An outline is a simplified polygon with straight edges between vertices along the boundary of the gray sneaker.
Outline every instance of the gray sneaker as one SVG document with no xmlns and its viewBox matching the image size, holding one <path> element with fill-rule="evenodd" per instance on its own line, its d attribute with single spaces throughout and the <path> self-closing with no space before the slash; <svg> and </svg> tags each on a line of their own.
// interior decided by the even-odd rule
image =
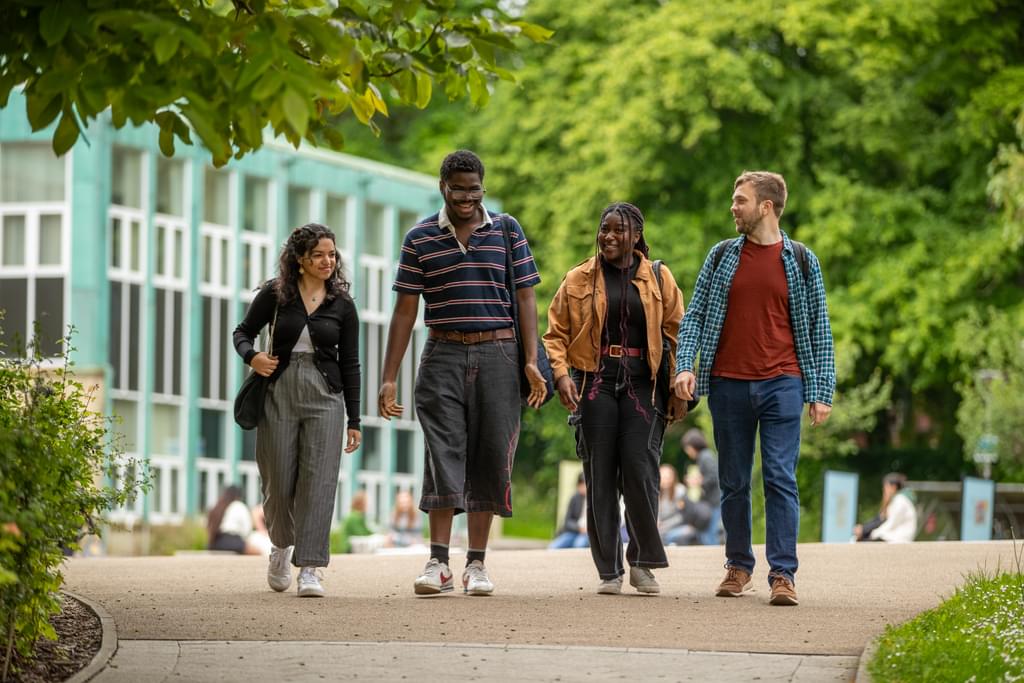
<svg viewBox="0 0 1024 683">
<path fill-rule="evenodd" d="M 293 545 L 286 548 L 279 548 L 272 545 L 267 575 L 267 580 L 270 587 L 277 592 L 283 592 L 289 588 L 291 581 L 291 565 L 290 563 L 293 550 Z"/>
<path fill-rule="evenodd" d="M 474 595 L 490 595 L 494 589 L 493 583 L 489 578 L 487 571 L 483 563 L 479 560 L 475 560 L 466 566 L 462 578 L 463 585 L 465 594 Z"/>
<path fill-rule="evenodd" d="M 654 594 L 660 593 L 660 587 L 658 583 L 655 579 L 653 573 L 650 569 L 643 567 L 630 567 L 630 585 L 634 587 L 639 593 Z"/>
<path fill-rule="evenodd" d="M 597 589 L 597 594 L 616 595 L 621 594 L 621 590 L 623 581 L 621 576 L 614 579 L 602 580 Z"/>
<path fill-rule="evenodd" d="M 324 597 L 325 592 L 321 583 L 322 573 L 318 568 L 312 567 L 302 567 L 297 579 L 297 589 L 298 597 Z"/>
</svg>

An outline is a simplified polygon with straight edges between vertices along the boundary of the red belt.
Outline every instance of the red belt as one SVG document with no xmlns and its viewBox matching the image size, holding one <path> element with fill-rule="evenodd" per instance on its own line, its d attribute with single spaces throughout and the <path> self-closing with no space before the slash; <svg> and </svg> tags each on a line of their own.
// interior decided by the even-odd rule
<svg viewBox="0 0 1024 683">
<path fill-rule="evenodd" d="M 499 340 L 506 339 L 514 339 L 516 334 L 513 327 L 484 331 L 466 332 L 454 330 L 443 330 L 434 328 L 430 328 L 429 333 L 429 337 L 435 339 L 454 343 L 458 343 L 467 345 Z"/>
<path fill-rule="evenodd" d="M 645 355 L 645 349 L 633 347 L 627 347 L 619 345 L 610 345 L 612 346 L 602 347 L 601 351 L 601 355 L 616 358 L 624 356 L 639 358 L 643 358 Z"/>
</svg>

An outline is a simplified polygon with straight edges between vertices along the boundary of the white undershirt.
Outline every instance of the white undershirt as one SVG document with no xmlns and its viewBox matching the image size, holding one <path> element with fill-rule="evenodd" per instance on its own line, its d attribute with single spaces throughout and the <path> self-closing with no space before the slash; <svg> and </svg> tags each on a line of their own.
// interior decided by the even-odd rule
<svg viewBox="0 0 1024 683">
<path fill-rule="evenodd" d="M 236 500 L 229 504 L 225 511 L 224 515 L 221 522 L 219 532 L 224 533 L 234 534 L 245 538 L 253 529 L 251 514 L 245 503 L 239 500 Z"/>
<path fill-rule="evenodd" d="M 305 352 L 310 353 L 314 351 L 314 348 L 309 334 L 308 325 L 304 325 L 300 333 L 298 340 L 292 349 L 292 353 L 301 353 Z"/>
</svg>

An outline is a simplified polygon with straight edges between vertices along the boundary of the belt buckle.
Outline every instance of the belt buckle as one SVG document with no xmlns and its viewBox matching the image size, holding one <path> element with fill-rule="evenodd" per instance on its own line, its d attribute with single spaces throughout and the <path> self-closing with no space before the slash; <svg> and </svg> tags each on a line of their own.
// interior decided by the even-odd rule
<svg viewBox="0 0 1024 683">
<path fill-rule="evenodd" d="M 620 345 L 609 345 L 609 357 L 616 358 L 621 358 L 623 355 L 623 347 Z"/>
<path fill-rule="evenodd" d="M 480 332 L 473 332 L 467 333 L 463 332 L 461 335 L 461 341 L 463 345 L 468 345 L 475 344 L 480 342 Z M 474 335 L 477 337 L 473 340 Z"/>
</svg>

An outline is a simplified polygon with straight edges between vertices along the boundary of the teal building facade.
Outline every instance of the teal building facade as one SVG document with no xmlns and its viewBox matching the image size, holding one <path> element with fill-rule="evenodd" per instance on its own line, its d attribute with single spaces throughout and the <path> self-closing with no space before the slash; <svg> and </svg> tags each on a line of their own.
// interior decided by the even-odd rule
<svg viewBox="0 0 1024 683">
<path fill-rule="evenodd" d="M 32 132 L 26 120 L 23 97 L 14 92 L 6 108 L 0 110 L 0 309 L 5 310 L 1 340 L 10 354 L 38 328 L 41 352 L 52 357 L 67 326 L 75 326 L 72 357 L 79 380 L 98 387 L 96 398 L 105 413 L 120 418 L 116 428 L 127 454 L 148 465 L 152 489 L 112 517 L 122 523 L 176 524 L 208 510 L 226 484 L 239 483 L 250 506 L 260 501 L 253 432 L 241 431 L 232 420 L 233 397 L 247 370 L 232 348 L 231 334 L 260 284 L 275 273 L 279 250 L 291 228 L 314 221 L 333 229 L 361 319 L 363 444 L 355 454 L 343 456 L 335 513 L 336 520 L 346 514 L 353 491 L 366 488 L 369 519 L 385 525 L 398 489 L 411 490 L 418 499 L 422 475 L 422 438 L 417 426 L 413 397 L 416 361 L 427 335 L 419 323 L 401 368 L 398 401 L 405 406 L 404 418 L 387 422 L 376 416 L 376 399 L 393 297 L 391 285 L 404 232 L 420 218 L 438 210 L 440 200 L 437 178 L 341 154 L 268 142 L 261 150 L 215 170 L 205 148 L 178 145 L 176 157 L 166 158 L 158 151 L 156 126 L 114 129 L 107 118 L 94 122 L 68 154 L 58 159 L 50 148 L 51 131 Z M 123 479 L 138 475 L 123 467 Z"/>
</svg>

